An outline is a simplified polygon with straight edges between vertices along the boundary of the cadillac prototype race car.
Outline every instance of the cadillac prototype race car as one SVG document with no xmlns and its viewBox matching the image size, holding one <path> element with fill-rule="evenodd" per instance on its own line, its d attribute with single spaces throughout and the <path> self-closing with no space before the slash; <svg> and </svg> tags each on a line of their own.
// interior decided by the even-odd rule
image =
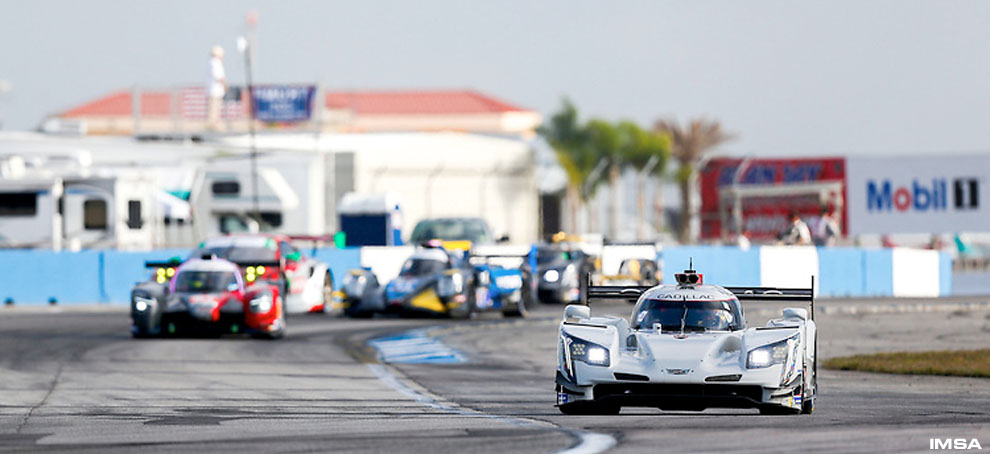
<svg viewBox="0 0 990 454">
<path fill-rule="evenodd" d="M 557 407 L 564 414 L 617 414 L 623 406 L 698 411 L 713 407 L 736 408 L 757 408 L 763 414 L 807 414 L 813 411 L 817 388 L 816 358 L 817 334 L 814 319 L 814 283 L 806 289 L 724 287 L 702 284 L 702 275 L 687 269 L 683 274 L 675 274 L 677 285 L 589 287 L 589 298 L 635 299 L 636 303 L 630 320 L 612 317 L 592 317 L 589 306 L 570 305 L 565 308 L 564 319 L 559 328 L 556 381 Z M 811 312 L 803 308 L 784 308 L 781 318 L 770 320 L 765 327 L 747 327 L 740 301 L 748 300 L 797 301 L 810 303 Z"/>
<path fill-rule="evenodd" d="M 454 318 L 468 318 L 473 312 L 486 311 L 500 311 L 507 317 L 521 317 L 527 314 L 526 301 L 527 297 L 522 272 L 517 269 L 510 269 L 488 262 L 484 256 L 473 255 L 469 252 L 470 244 L 458 244 L 461 250 L 445 247 L 443 242 L 433 240 L 423 243 L 404 263 L 396 278 L 382 286 L 374 272 L 368 269 L 352 269 L 342 280 L 341 297 L 344 303 L 344 314 L 354 317 L 367 317 L 377 313 L 415 314 L 447 316 Z"/>
<path fill-rule="evenodd" d="M 253 279 L 250 283 L 242 273 L 242 267 L 232 262 L 212 256 L 206 256 L 200 259 L 192 259 L 177 265 L 173 262 L 147 262 L 147 266 L 155 269 L 155 275 L 166 278 L 138 284 L 131 294 L 131 329 L 133 337 L 185 334 L 234 334 L 245 332 L 259 337 L 275 339 L 285 335 L 285 314 L 279 286 L 263 279 Z M 244 268 L 278 267 L 278 263 L 258 263 Z"/>
</svg>

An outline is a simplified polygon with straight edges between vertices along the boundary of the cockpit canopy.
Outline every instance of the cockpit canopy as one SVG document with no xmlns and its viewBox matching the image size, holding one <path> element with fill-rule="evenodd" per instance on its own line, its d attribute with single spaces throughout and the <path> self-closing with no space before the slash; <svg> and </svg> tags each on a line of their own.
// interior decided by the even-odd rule
<svg viewBox="0 0 990 454">
<path fill-rule="evenodd" d="M 198 270 L 182 270 L 176 275 L 175 286 L 175 291 L 181 293 L 220 293 L 239 289 L 238 277 L 234 272 L 230 271 Z"/>
<path fill-rule="evenodd" d="M 657 323 L 661 324 L 663 332 L 733 331 L 744 329 L 745 323 L 739 301 L 734 299 L 713 300 L 666 299 L 645 299 L 638 304 L 631 323 L 633 329 L 651 329 Z"/>
</svg>

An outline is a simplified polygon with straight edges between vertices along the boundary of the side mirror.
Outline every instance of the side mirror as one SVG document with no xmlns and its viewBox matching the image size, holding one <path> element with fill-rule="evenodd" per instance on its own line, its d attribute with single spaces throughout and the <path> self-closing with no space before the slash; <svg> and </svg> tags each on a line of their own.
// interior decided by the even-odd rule
<svg viewBox="0 0 990 454">
<path fill-rule="evenodd" d="M 564 312 L 564 321 L 576 321 L 591 318 L 591 311 L 590 307 L 582 305 L 571 304 L 566 306 Z"/>
<path fill-rule="evenodd" d="M 510 236 L 507 234 L 503 234 L 497 239 L 497 243 L 506 243 L 510 241 Z"/>
</svg>

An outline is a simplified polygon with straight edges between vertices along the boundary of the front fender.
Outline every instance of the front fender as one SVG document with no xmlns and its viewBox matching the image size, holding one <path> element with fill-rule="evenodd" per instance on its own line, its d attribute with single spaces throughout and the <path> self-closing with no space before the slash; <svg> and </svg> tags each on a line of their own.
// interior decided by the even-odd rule
<svg viewBox="0 0 990 454">
<path fill-rule="evenodd" d="M 164 309 L 164 302 L 167 291 L 166 285 L 153 282 L 142 282 L 132 290 L 130 298 L 130 310 L 132 322 L 132 332 L 138 336 L 160 335 L 162 313 Z"/>
<path fill-rule="evenodd" d="M 270 285 L 257 285 L 247 288 L 243 302 L 245 318 L 245 323 L 249 328 L 267 332 L 269 327 L 273 326 L 283 316 L 284 312 L 283 300 L 277 286 L 268 284 Z M 262 312 L 257 312 L 251 308 L 251 301 L 260 298 L 270 298 L 272 302 L 271 307 L 268 311 Z"/>
</svg>

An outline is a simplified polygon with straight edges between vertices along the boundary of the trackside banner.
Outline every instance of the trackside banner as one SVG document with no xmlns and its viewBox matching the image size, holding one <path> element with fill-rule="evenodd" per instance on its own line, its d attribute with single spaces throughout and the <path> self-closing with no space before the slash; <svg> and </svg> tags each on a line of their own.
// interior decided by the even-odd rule
<svg viewBox="0 0 990 454">
<path fill-rule="evenodd" d="M 313 98 L 315 91 L 315 86 L 274 85 L 262 85 L 253 87 L 252 92 L 254 115 L 258 120 L 275 123 L 280 122 L 295 122 L 309 120 L 311 116 Z"/>
<path fill-rule="evenodd" d="M 847 185 L 849 234 L 990 232 L 990 155 L 963 156 L 850 158 L 847 162 Z"/>
</svg>

